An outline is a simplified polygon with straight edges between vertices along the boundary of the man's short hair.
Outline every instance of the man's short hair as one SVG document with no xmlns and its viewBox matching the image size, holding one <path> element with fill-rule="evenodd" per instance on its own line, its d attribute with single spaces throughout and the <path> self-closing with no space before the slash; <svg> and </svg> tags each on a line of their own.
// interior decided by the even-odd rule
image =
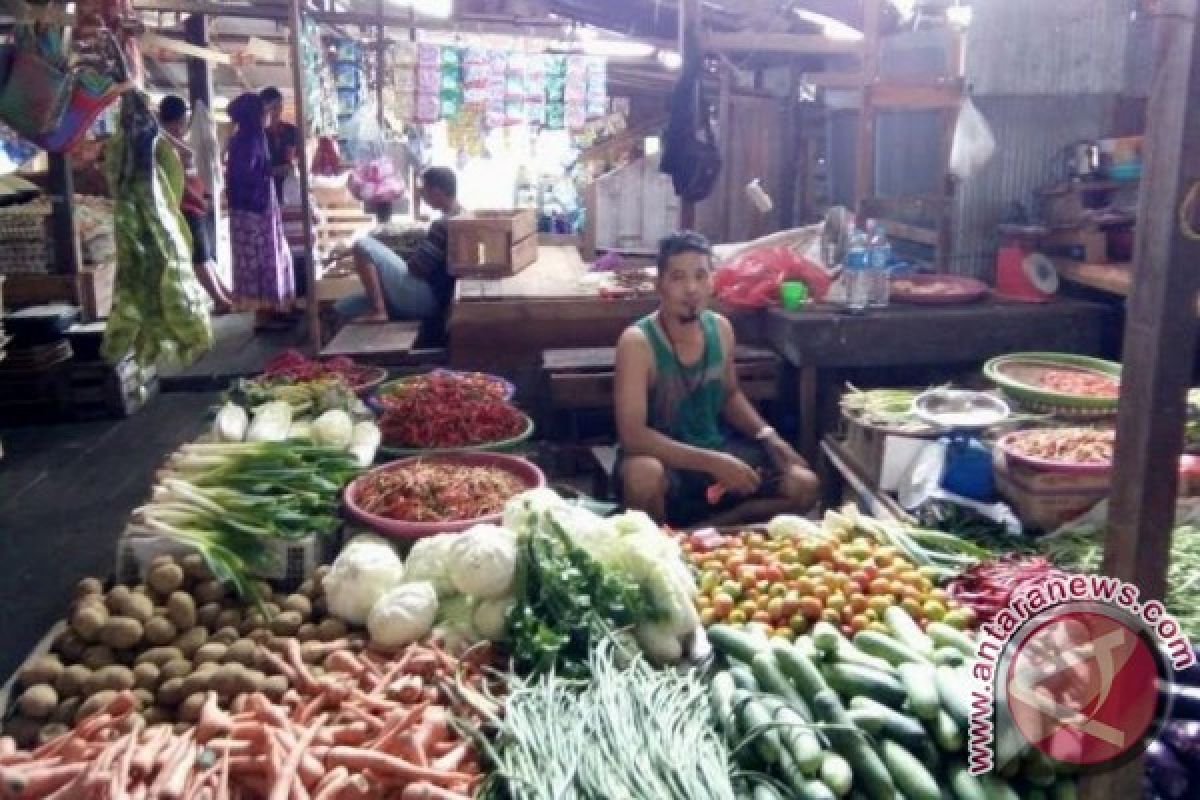
<svg viewBox="0 0 1200 800">
<path fill-rule="evenodd" d="M 698 232 L 687 230 L 672 233 L 660 239 L 656 264 L 659 276 L 665 272 L 671 258 L 684 253 L 698 253 L 711 258 L 712 254 L 711 244 L 707 238 Z"/>
<path fill-rule="evenodd" d="M 186 101 L 181 97 L 171 94 L 163 97 L 159 104 L 158 111 L 159 120 L 163 123 L 172 123 L 181 120 L 187 115 L 188 109 Z"/>
<path fill-rule="evenodd" d="M 273 86 L 269 86 L 261 90 L 259 95 L 264 105 L 269 105 L 275 102 L 282 102 L 283 97 L 281 91 Z"/>
<path fill-rule="evenodd" d="M 427 189 L 438 189 L 451 198 L 455 198 L 457 191 L 457 180 L 455 172 L 451 168 L 441 167 L 430 167 L 422 175 L 422 186 Z"/>
</svg>

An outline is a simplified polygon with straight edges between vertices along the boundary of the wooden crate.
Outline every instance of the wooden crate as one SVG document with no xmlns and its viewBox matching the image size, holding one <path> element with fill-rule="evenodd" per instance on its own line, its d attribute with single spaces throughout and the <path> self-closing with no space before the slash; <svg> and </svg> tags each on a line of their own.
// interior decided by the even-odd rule
<svg viewBox="0 0 1200 800">
<path fill-rule="evenodd" d="M 1012 507 L 1023 525 L 1049 533 L 1068 522 L 1081 516 L 1107 497 L 1108 490 L 1070 491 L 1053 490 L 1047 491 L 1032 491 L 1015 482 L 1006 470 L 996 470 L 995 477 L 998 492 Z"/>
<path fill-rule="evenodd" d="M 469 277 L 505 277 L 513 275 L 536 261 L 538 254 L 537 217 L 534 211 L 526 209 L 514 211 L 480 211 L 448 219 L 449 244 L 448 263 L 450 272 L 456 276 Z"/>
<path fill-rule="evenodd" d="M 89 417 L 110 417 L 121 418 L 129 416 L 141 409 L 158 389 L 157 371 L 154 367 L 141 368 L 133 359 L 131 355 L 115 365 L 103 361 L 77 362 L 71 364 L 68 371 L 68 391 L 72 415 L 78 418 Z"/>
<path fill-rule="evenodd" d="M 889 448 L 898 447 L 906 447 L 913 440 L 928 441 L 938 437 L 934 433 L 911 433 L 899 434 L 864 424 L 843 414 L 842 419 L 842 434 L 839 443 L 848 459 L 853 462 L 854 466 L 872 486 L 878 487 L 883 483 L 885 463 L 888 459 Z"/>
<path fill-rule="evenodd" d="M 114 263 L 107 263 L 88 268 L 75 275 L 56 274 L 24 275 L 8 275 L 6 298 L 10 307 L 17 308 L 32 305 L 59 302 L 74 304 L 80 307 L 85 321 L 92 321 L 107 318 L 111 310 L 115 286 L 116 267 Z"/>
</svg>

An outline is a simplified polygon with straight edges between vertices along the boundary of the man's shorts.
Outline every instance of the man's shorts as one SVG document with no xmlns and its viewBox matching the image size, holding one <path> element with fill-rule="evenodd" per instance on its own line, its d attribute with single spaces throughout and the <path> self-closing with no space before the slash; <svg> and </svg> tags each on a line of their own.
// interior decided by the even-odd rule
<svg viewBox="0 0 1200 800">
<path fill-rule="evenodd" d="M 708 517 L 727 511 L 748 500 L 772 496 L 778 492 L 778 473 L 763 444 L 735 434 L 727 438 L 720 451 L 732 455 L 758 471 L 762 479 L 759 490 L 751 495 L 735 495 L 727 491 L 715 505 L 708 502 L 707 491 L 716 481 L 707 473 L 688 470 L 667 469 L 668 490 L 665 505 L 668 525 L 678 528 L 693 527 Z M 623 489 L 623 465 L 625 457 L 621 454 L 615 466 L 619 496 Z"/>
</svg>

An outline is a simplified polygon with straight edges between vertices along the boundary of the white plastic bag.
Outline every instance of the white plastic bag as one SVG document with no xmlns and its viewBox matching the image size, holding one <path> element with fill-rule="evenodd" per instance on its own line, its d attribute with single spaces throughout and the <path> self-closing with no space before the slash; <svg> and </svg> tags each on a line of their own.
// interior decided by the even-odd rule
<svg viewBox="0 0 1200 800">
<path fill-rule="evenodd" d="M 953 136 L 949 167 L 951 173 L 961 180 L 967 178 L 990 160 L 995 150 L 996 143 L 988 123 L 969 98 L 965 98 L 961 106 Z"/>
</svg>

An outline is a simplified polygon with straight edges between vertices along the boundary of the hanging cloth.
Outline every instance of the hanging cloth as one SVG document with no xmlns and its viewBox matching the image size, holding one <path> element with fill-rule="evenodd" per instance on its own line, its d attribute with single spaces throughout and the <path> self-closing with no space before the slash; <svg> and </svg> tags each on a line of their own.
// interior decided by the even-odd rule
<svg viewBox="0 0 1200 800">
<path fill-rule="evenodd" d="M 722 160 L 712 128 L 708 105 L 703 88 L 703 54 L 691 33 L 686 50 L 688 54 L 680 77 L 672 93 L 670 117 L 664 134 L 660 171 L 671 176 L 676 195 L 685 201 L 694 203 L 704 200 L 712 191 L 720 174 Z"/>
</svg>

